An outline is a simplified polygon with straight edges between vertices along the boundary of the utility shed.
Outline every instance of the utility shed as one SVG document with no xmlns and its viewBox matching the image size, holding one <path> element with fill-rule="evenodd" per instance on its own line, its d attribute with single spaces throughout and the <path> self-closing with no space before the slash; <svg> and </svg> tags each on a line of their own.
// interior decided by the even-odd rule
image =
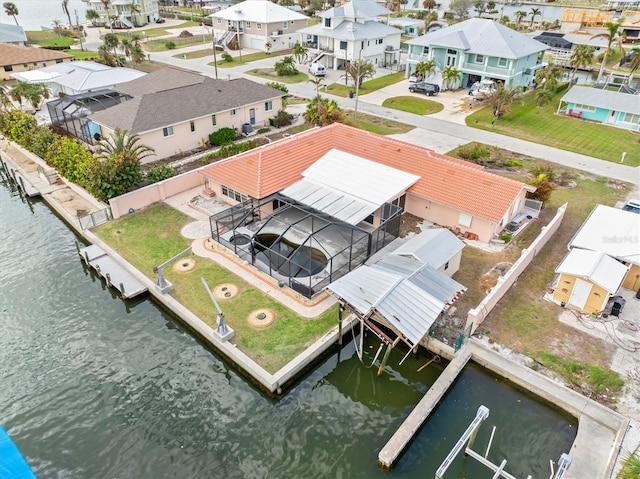
<svg viewBox="0 0 640 479">
<path fill-rule="evenodd" d="M 451 277 L 459 268 L 461 257 L 461 252 L 465 245 L 455 235 L 445 228 L 431 228 L 423 231 L 395 249 L 391 254 L 415 259 L 427 264 Z"/>
</svg>

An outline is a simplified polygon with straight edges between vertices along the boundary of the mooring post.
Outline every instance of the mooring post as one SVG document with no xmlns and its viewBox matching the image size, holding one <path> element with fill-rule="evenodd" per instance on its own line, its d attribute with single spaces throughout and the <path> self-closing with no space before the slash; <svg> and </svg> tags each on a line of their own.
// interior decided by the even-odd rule
<svg viewBox="0 0 640 479">
<path fill-rule="evenodd" d="M 344 311 L 344 307 L 341 303 L 339 306 L 338 317 L 339 328 L 338 335 L 338 344 L 342 346 L 342 322 L 343 318 L 342 317 Z"/>
<path fill-rule="evenodd" d="M 360 342 L 359 353 L 358 355 L 359 357 L 361 361 L 363 357 L 364 337 L 364 319 L 361 318 L 360 323 L 360 339 L 359 344 Z"/>
<path fill-rule="evenodd" d="M 384 355 L 381 363 L 379 367 L 377 375 L 380 376 L 382 373 L 384 369 L 386 362 L 387 361 L 390 354 L 392 348 L 392 344 L 388 344 L 387 348 Z"/>
<path fill-rule="evenodd" d="M 107 284 L 110 288 L 111 284 L 111 280 L 110 273 L 106 273 L 105 277 L 106 279 Z"/>
<path fill-rule="evenodd" d="M 126 297 L 125 290 L 124 282 L 123 284 L 121 281 L 120 285 L 120 289 L 121 295 L 124 299 Z"/>
<path fill-rule="evenodd" d="M 75 241 L 75 243 L 76 249 L 78 254 L 80 255 L 80 249 L 79 245 L 77 241 Z"/>
</svg>

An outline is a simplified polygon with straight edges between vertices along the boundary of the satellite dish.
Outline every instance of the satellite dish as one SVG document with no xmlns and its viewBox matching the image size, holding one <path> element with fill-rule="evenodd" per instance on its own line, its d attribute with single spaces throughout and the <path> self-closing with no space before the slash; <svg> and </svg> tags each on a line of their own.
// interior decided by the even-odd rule
<svg viewBox="0 0 640 479">
<path fill-rule="evenodd" d="M 96 132 L 93 136 L 93 138 L 97 141 L 101 141 L 101 134 Z"/>
</svg>

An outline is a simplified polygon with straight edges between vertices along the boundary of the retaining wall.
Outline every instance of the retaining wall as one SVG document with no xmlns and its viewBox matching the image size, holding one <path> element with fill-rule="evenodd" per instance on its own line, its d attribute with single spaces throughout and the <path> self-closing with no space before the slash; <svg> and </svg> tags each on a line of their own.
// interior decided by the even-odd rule
<svg viewBox="0 0 640 479">
<path fill-rule="evenodd" d="M 497 283 L 485 297 L 477 307 L 469 311 L 466 322 L 465 329 L 471 328 L 470 334 L 473 334 L 499 301 L 507 292 L 538 254 L 557 230 L 561 223 L 567 208 L 567 202 L 557 209 L 559 210 L 549 224 L 543 227 L 539 235 L 532 243 L 529 248 L 523 250 L 520 257 L 505 274 L 505 275 L 499 278 Z"/>
</svg>

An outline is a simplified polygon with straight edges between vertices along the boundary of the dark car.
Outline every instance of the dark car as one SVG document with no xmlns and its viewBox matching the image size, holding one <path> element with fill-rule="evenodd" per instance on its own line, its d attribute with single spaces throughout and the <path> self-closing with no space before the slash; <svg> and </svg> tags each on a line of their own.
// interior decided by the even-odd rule
<svg viewBox="0 0 640 479">
<path fill-rule="evenodd" d="M 156 19 L 155 22 L 156 23 L 160 24 L 161 23 L 165 23 L 165 19 L 161 17 L 160 17 Z"/>
<path fill-rule="evenodd" d="M 416 83 L 409 86 L 409 92 L 422 93 L 426 95 L 431 96 L 438 94 L 440 90 L 439 86 L 435 84 L 420 82 L 421 83 Z"/>
</svg>

